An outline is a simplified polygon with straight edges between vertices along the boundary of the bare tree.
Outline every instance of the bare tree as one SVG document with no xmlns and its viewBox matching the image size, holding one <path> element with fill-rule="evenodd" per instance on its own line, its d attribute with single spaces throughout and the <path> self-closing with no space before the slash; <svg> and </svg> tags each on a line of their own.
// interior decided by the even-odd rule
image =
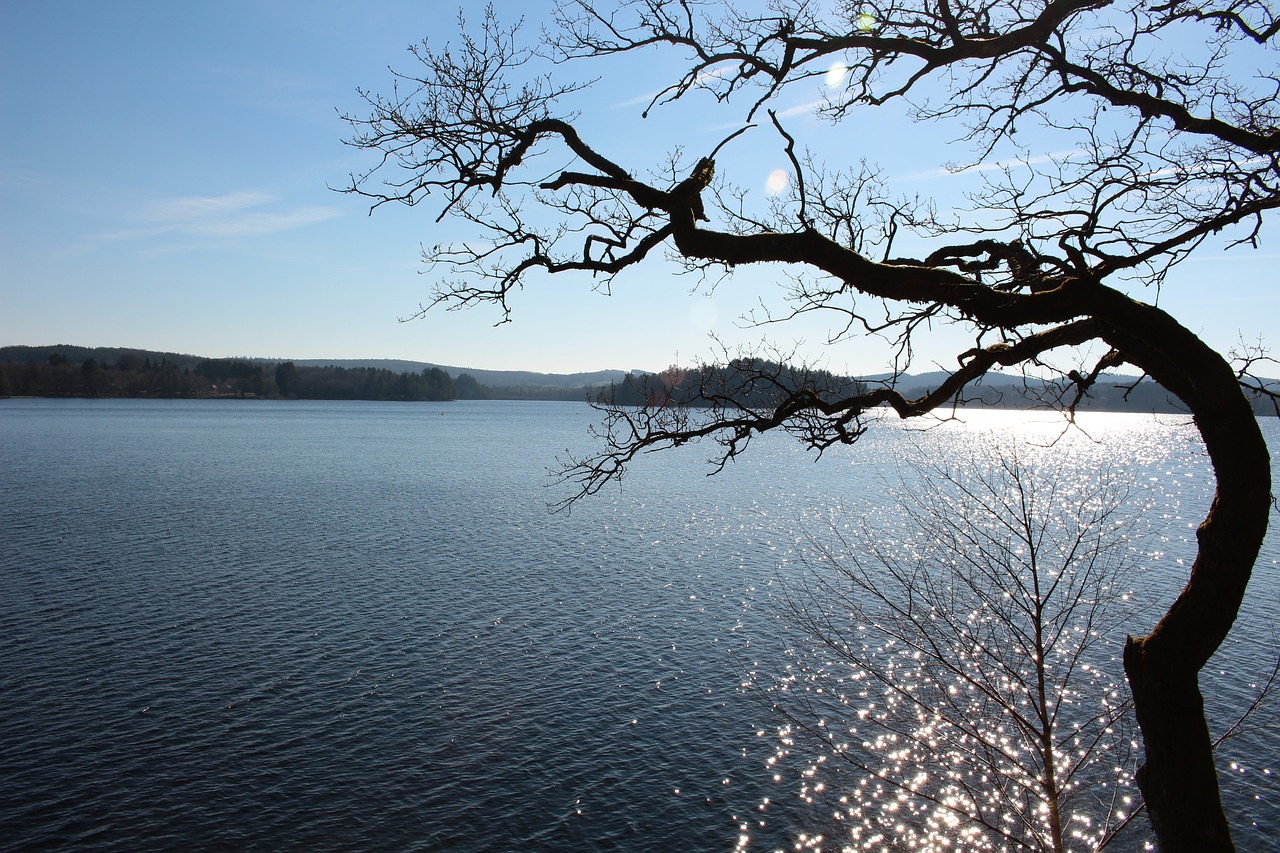
<svg viewBox="0 0 1280 853">
<path fill-rule="evenodd" d="M 1133 617 L 1133 593 L 1140 557 L 1134 534 L 1141 516 L 1124 484 L 1106 476 L 1088 484 L 1045 467 L 1028 467 L 1012 452 L 1001 452 L 994 468 L 966 462 L 910 465 L 913 482 L 891 527 L 861 525 L 818 548 L 810 584 L 796 588 L 789 600 L 790 621 L 817 642 L 792 652 L 794 661 L 772 696 L 791 726 L 820 740 L 824 753 L 856 773 L 835 791 L 846 839 L 857 849 L 925 850 L 958 840 L 966 850 L 1098 851 L 1136 811 L 1128 784 L 1134 760 L 1131 706 L 1114 640 Z"/>
<path fill-rule="evenodd" d="M 1135 624 L 1123 656 L 1146 754 L 1136 775 L 1164 850 L 1233 850 L 1221 804 L 1198 677 L 1236 619 L 1269 520 L 1271 459 L 1246 394 L 1253 351 L 1239 370 L 1155 303 L 1166 272 L 1222 232 L 1236 245 L 1257 244 L 1266 216 L 1280 204 L 1280 80 L 1275 61 L 1280 25 L 1269 5 L 1251 0 L 877 0 L 773 0 L 764 8 L 681 0 L 564 0 L 539 40 L 528 46 L 490 14 L 446 48 L 419 47 L 415 72 L 401 74 L 390 96 L 367 94 L 368 114 L 351 117 L 351 144 L 379 155 L 371 171 L 353 177 L 349 189 L 382 204 L 440 199 L 439 212 L 471 228 L 469 240 L 425 250 L 439 276 L 433 305 L 494 304 L 508 317 L 510 294 L 538 275 L 580 272 L 605 289 L 618 273 L 672 254 L 690 270 L 727 274 L 744 264 L 777 264 L 789 270 L 791 315 L 821 311 L 840 318 L 832 341 L 867 332 L 888 338 L 899 370 L 910 367 L 914 342 L 941 324 L 955 324 L 971 334 L 948 379 L 913 399 L 892 383 L 846 395 L 800 386 L 769 405 L 725 400 L 697 419 L 675 407 L 616 414 L 599 456 L 576 461 L 568 474 L 586 494 L 619 477 L 636 454 L 706 438 L 718 440 L 720 461 L 742 452 L 757 432 L 789 428 L 817 450 L 861 435 L 867 410 L 887 405 L 904 418 L 923 416 L 964 397 L 965 389 L 999 366 L 1051 372 L 1061 380 L 1061 404 L 1069 413 L 1103 371 L 1127 363 L 1158 382 L 1194 414 L 1218 481 L 1186 585 L 1162 619 L 1145 634 Z M 740 129 L 692 164 L 656 150 L 653 163 L 623 165 L 579 134 L 566 68 L 614 54 L 672 51 L 685 65 L 653 98 L 650 109 L 700 93 L 739 107 L 744 129 L 767 118 L 793 168 L 790 197 L 760 205 L 716 175 L 716 157 Z M 838 126 L 856 112 L 904 100 L 919 120 L 942 122 L 971 143 L 975 162 L 1012 150 L 1026 168 L 994 172 L 964 218 L 941 218 L 929 205 L 896 198 L 874 169 L 817 163 L 798 149 L 772 104 L 838 65 L 843 74 L 821 111 Z M 1030 127 L 1070 140 L 1070 155 L 1042 158 L 1020 149 L 1017 131 Z M 1089 364 L 1071 361 L 1090 342 L 1106 350 Z M 561 63 L 555 80 L 534 70 L 538 57 Z M 898 255 L 906 236 L 926 251 Z"/>
</svg>

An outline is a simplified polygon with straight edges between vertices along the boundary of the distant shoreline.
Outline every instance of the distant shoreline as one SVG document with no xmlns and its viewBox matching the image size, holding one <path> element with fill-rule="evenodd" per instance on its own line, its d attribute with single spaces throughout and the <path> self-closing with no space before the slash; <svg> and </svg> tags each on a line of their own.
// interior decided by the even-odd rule
<svg viewBox="0 0 1280 853">
<path fill-rule="evenodd" d="M 336 360 L 210 359 L 189 355 L 117 348 L 58 346 L 0 346 L 0 398 L 354 400 L 409 402 L 441 402 L 482 399 L 589 403 L 604 395 L 622 405 L 638 405 L 656 400 L 707 405 L 682 371 L 676 385 L 665 385 L 666 375 L 635 371 L 608 370 L 570 374 L 542 374 L 525 371 L 472 370 L 396 360 Z M 964 409 L 990 408 L 1035 411 L 1062 410 L 1075 396 L 1074 386 L 1064 381 L 1055 382 L 994 373 L 966 390 L 957 405 Z M 1153 380 L 1102 375 L 1080 402 L 1076 410 L 1174 414 L 1187 414 L 1185 407 Z M 821 377 L 822 387 L 842 398 L 859 386 L 864 389 L 882 384 L 888 376 L 845 377 L 773 364 L 779 375 Z M 939 372 L 898 376 L 893 384 L 907 396 L 920 397 L 939 385 L 948 374 Z M 1275 405 L 1259 394 L 1251 401 L 1258 416 L 1276 416 Z M 1270 388 L 1280 389 L 1277 380 L 1258 380 Z M 748 400 L 751 406 L 769 405 L 767 400 Z M 733 371 L 728 365 L 703 371 Z M 398 373 L 390 367 L 412 367 Z"/>
</svg>

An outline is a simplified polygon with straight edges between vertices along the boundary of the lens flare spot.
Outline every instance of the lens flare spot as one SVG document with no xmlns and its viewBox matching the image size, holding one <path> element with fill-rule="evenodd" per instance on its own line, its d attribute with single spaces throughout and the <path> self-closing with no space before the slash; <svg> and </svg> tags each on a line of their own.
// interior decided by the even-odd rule
<svg viewBox="0 0 1280 853">
<path fill-rule="evenodd" d="M 855 21 L 857 28 L 862 32 L 868 32 L 875 28 L 877 23 L 875 16 L 873 14 L 864 12 L 858 15 Z"/>
<path fill-rule="evenodd" d="M 782 169 L 775 169 L 769 175 L 766 181 L 766 191 L 771 195 L 777 196 L 787 189 L 789 182 L 789 177 L 787 172 Z"/>
<path fill-rule="evenodd" d="M 825 83 L 827 87 L 832 88 L 839 86 L 844 80 L 849 70 L 847 65 L 841 61 L 837 61 L 830 66 L 825 76 Z"/>
</svg>

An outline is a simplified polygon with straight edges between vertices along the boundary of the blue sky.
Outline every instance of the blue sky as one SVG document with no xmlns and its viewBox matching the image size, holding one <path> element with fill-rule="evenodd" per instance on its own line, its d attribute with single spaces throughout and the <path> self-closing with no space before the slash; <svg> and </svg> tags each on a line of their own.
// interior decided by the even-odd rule
<svg viewBox="0 0 1280 853">
<path fill-rule="evenodd" d="M 419 248 L 457 235 L 428 209 L 380 208 L 372 217 L 362 200 L 331 191 L 370 161 L 341 143 L 348 131 L 337 111 L 360 111 L 356 87 L 389 91 L 388 66 L 411 68 L 406 46 L 425 37 L 441 42 L 455 31 L 456 6 L 415 2 L 98 2 L 45 1 L 0 6 L 0 344 L 69 344 L 136 347 L 204 355 L 304 358 L 399 358 L 479 368 L 566 372 L 606 368 L 655 369 L 713 354 L 709 330 L 731 345 L 761 337 L 736 319 L 762 300 L 776 304 L 779 270 L 750 269 L 709 293 L 659 263 L 624 274 L 609 297 L 593 291 L 589 279 L 537 278 L 513 301 L 513 322 L 496 327 L 493 311 L 433 312 L 424 320 L 400 323 L 427 298 L 431 283 L 419 264 Z M 602 77 L 580 100 L 587 139 L 631 169 L 656 168 L 673 145 L 700 153 L 713 147 L 736 116 L 700 101 L 640 119 L 644 95 L 660 85 L 663 57 L 617 59 L 577 74 Z M 1219 348 L 1270 335 L 1280 323 L 1280 248 L 1270 227 L 1258 251 L 1209 252 L 1183 266 L 1165 285 L 1160 303 Z M 869 132 L 855 122 L 833 133 L 810 114 L 814 92 L 793 91 L 782 104 L 791 131 L 835 158 L 864 157 L 881 163 L 898 188 L 957 204 L 966 176 L 946 176 L 943 164 L 964 158 L 966 150 L 935 144 L 941 132 L 885 121 L 894 133 Z M 824 327 L 805 323 L 767 330 L 778 346 L 840 371 L 873 372 L 885 369 L 889 354 L 872 340 L 823 348 Z M 721 174 L 763 193 L 769 173 L 785 165 L 776 137 L 759 128 L 721 157 Z M 916 370 L 954 359 L 954 335 L 928 342 Z M 497 3 L 503 17 L 540 22 L 548 2 Z"/>
</svg>

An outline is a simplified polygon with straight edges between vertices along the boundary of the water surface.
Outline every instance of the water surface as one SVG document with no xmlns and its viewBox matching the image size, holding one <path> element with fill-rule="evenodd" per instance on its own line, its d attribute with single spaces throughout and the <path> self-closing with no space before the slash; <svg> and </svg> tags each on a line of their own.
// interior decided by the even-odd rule
<svg viewBox="0 0 1280 853">
<path fill-rule="evenodd" d="M 745 459 L 709 479 L 701 448 L 644 458 L 623 485 L 556 515 L 545 506 L 565 494 L 547 486 L 557 453 L 587 451 L 591 410 L 573 404 L 494 402 L 427 404 L 226 401 L 0 400 L 0 697 L 0 836 L 8 849 L 91 849 L 716 850 L 789 848 L 798 831 L 830 822 L 796 795 L 799 779 L 766 767 L 778 721 L 752 691 L 741 689 L 745 668 L 774 666 L 800 638 L 781 619 L 780 589 L 807 569 L 804 550 L 832 527 L 892 516 L 902 458 L 970 458 L 992 432 L 1034 437 L 1034 448 L 1059 438 L 1060 423 L 1003 412 L 977 412 L 964 423 L 921 433 L 892 423 L 818 461 L 782 437 L 762 439 Z M 1087 471 L 1120 470 L 1157 503 L 1150 522 L 1158 556 L 1149 575 L 1153 613 L 1175 594 L 1212 489 L 1206 460 L 1193 431 L 1179 418 L 1097 414 L 1045 452 Z M 1246 699 L 1266 660 L 1275 661 L 1280 549 L 1272 532 L 1236 634 L 1206 676 L 1206 695 L 1226 713 Z M 1260 730 L 1223 750 L 1224 786 L 1244 849 L 1263 849 L 1280 826 L 1276 724 L 1273 709 Z M 1276 421 L 1264 423 L 1276 448 Z"/>
</svg>

